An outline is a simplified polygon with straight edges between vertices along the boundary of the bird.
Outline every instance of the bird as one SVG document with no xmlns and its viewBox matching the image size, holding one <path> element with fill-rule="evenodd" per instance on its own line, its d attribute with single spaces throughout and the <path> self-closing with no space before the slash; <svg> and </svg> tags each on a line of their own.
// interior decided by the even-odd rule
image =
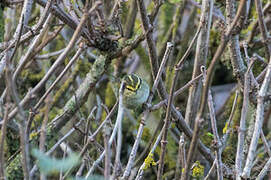
<svg viewBox="0 0 271 180">
<path fill-rule="evenodd" d="M 142 107 L 143 103 L 146 103 L 150 93 L 150 89 L 148 83 L 143 79 L 137 75 L 135 74 L 128 74 L 123 77 L 124 86 L 123 95 L 123 103 L 126 108 L 133 110 L 135 110 Z"/>
</svg>

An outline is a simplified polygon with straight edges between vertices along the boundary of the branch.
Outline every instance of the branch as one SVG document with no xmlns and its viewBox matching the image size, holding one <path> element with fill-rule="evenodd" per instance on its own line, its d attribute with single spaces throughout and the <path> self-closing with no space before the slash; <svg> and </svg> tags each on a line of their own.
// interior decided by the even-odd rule
<svg viewBox="0 0 271 180">
<path fill-rule="evenodd" d="M 217 126 L 214 107 L 212 95 L 210 89 L 209 91 L 208 98 L 208 102 L 209 110 L 211 121 L 212 131 L 214 136 L 213 145 L 215 149 L 216 162 L 217 166 L 217 179 L 219 180 L 223 180 L 222 164 L 222 160 L 221 156 L 222 152 L 222 144 L 218 134 L 217 127 Z"/>
<path fill-rule="evenodd" d="M 120 123 L 121 123 L 123 116 L 124 111 L 123 98 L 123 94 L 124 82 L 122 81 L 119 91 L 119 106 L 117 118 L 113 131 L 111 134 L 108 144 L 109 148 L 111 146 L 115 137 Z M 92 166 L 87 173 L 85 178 L 87 178 L 93 173 L 95 169 L 98 165 L 103 159 L 105 155 L 105 149 L 102 154 L 99 157 L 93 164 Z"/>
<path fill-rule="evenodd" d="M 265 177 L 267 172 L 270 171 L 271 163 L 271 157 L 270 157 L 263 168 L 262 169 L 256 179 L 257 180 L 261 180 L 265 178 L 263 177 Z"/>
<path fill-rule="evenodd" d="M 240 174 L 241 176 L 242 171 L 242 167 L 244 154 L 243 153 L 245 137 L 246 123 L 248 109 L 249 103 L 249 94 L 251 82 L 250 77 L 250 69 L 248 69 L 245 75 L 244 89 L 243 94 L 243 103 L 241 113 L 240 123 L 238 131 L 238 140 L 236 156 L 235 163 L 236 177 L 237 179 L 241 179 Z"/>
<path fill-rule="evenodd" d="M 57 59 L 53 65 L 51 67 L 46 74 L 34 88 L 28 93 L 27 94 L 20 103 L 20 106 L 24 107 L 29 102 L 30 98 L 30 93 L 32 95 L 37 93 L 42 89 L 44 85 L 48 80 L 53 73 L 54 73 L 56 68 L 63 62 L 70 51 L 73 48 L 76 41 L 80 34 L 81 30 L 83 27 L 85 22 L 88 18 L 88 16 L 99 4 L 100 3 L 95 3 L 95 4 L 89 11 L 84 13 L 83 17 L 82 17 L 80 22 L 73 35 L 69 43 L 63 52 Z M 15 116 L 17 112 L 17 108 L 16 107 L 9 115 L 9 119 L 14 117 Z"/>
<path fill-rule="evenodd" d="M 174 71 L 174 76 L 170 90 L 170 92 L 167 105 L 166 114 L 165 122 L 162 130 L 163 134 L 162 135 L 161 146 L 161 150 L 159 164 L 157 178 L 157 180 L 163 179 L 162 178 L 164 166 L 164 160 L 166 151 L 167 139 L 167 135 L 169 127 L 171 120 L 171 106 L 173 103 L 173 96 L 175 89 L 175 85 L 176 87 L 177 80 L 176 76 L 178 76 L 178 72 Z M 173 46 L 170 47 L 173 48 Z"/>
<path fill-rule="evenodd" d="M 213 2 L 213 1 L 206 0 L 202 2 L 201 16 L 200 18 L 201 30 L 198 36 L 197 41 L 195 58 L 193 68 L 192 80 L 193 79 L 201 73 L 200 71 L 200 67 L 202 66 L 206 66 L 207 59 L 209 46 L 209 40 L 210 30 L 212 22 Z M 200 100 L 202 88 L 202 81 L 199 81 L 199 82 L 189 88 L 189 93 L 185 114 L 185 121 L 190 125 L 191 123 L 192 125 L 195 118 L 196 112 L 198 111 Z"/>
<path fill-rule="evenodd" d="M 17 78 L 17 77 L 25 67 L 25 66 L 35 55 L 34 50 L 43 37 L 47 31 L 49 27 L 50 22 L 53 16 L 49 15 L 44 24 L 42 27 L 42 29 L 38 36 L 35 37 L 33 41 L 30 45 L 26 53 L 19 61 L 19 63 L 15 71 L 12 76 L 12 81 L 16 82 Z M 5 89 L 1 97 L 1 99 L 4 99 L 6 95 L 7 91 L 7 89 Z"/>
<path fill-rule="evenodd" d="M 5 175 L 5 162 L 4 147 L 6 134 L 8 118 L 9 104 L 10 103 L 8 99 L 7 105 L 6 103 L 5 109 L 3 123 L 1 128 L 0 145 L 0 179 L 6 180 Z"/>
<path fill-rule="evenodd" d="M 244 77 L 246 70 L 246 68 L 243 62 L 243 60 L 240 49 L 239 40 L 239 34 L 236 33 L 230 37 L 229 42 L 228 48 L 230 55 L 231 64 L 233 71 L 234 77 L 235 75 L 238 81 L 238 83 L 242 88 L 244 85 Z M 229 24 L 233 23 L 236 9 L 235 4 L 236 6 L 236 1 L 234 0 L 227 0 L 226 3 L 226 12 L 227 16 L 226 21 L 227 19 L 227 24 Z"/>
<path fill-rule="evenodd" d="M 260 29 L 262 36 L 262 40 L 265 46 L 266 50 L 266 51 L 268 55 L 267 57 L 270 57 L 271 55 L 271 45 L 269 41 L 270 41 L 269 38 L 268 31 L 266 25 L 264 21 L 264 16 L 262 7 L 262 3 L 261 0 L 255 0 L 255 3 L 258 16 L 258 20 Z"/>
<path fill-rule="evenodd" d="M 264 97 L 266 96 L 267 92 L 271 77 L 271 60 L 270 58 L 269 62 L 264 80 L 258 93 L 257 100 L 256 118 L 255 122 L 255 126 L 252 138 L 249 149 L 247 157 L 246 164 L 243 171 L 242 176 L 243 178 L 247 178 L 250 176 L 250 172 L 253 165 L 253 162 L 255 154 L 256 154 L 256 150 L 260 134 L 264 117 Z"/>
<path fill-rule="evenodd" d="M 241 0 L 239 6 L 237 13 L 234 19 L 229 28 L 224 35 L 220 44 L 216 51 L 216 52 L 208 68 L 207 72 L 206 83 L 206 87 L 205 85 L 202 92 L 202 96 L 199 111 L 197 117 L 198 115 L 199 119 L 203 117 L 204 109 L 205 109 L 208 91 L 209 88 L 211 84 L 211 78 L 214 72 L 215 66 L 220 57 L 224 51 L 228 42 L 230 38 L 229 38 L 232 34 L 235 27 L 240 20 L 240 16 L 244 16 L 246 7 L 246 0 Z M 242 29 L 238 29 L 239 32 Z"/>
</svg>

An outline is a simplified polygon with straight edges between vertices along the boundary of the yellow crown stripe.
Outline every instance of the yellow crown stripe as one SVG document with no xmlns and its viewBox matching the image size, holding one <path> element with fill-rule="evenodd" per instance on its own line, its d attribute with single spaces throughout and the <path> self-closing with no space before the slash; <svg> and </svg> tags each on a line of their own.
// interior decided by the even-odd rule
<svg viewBox="0 0 271 180">
<path fill-rule="evenodd" d="M 132 84 L 133 84 L 134 81 L 131 75 L 128 75 L 128 77 Z"/>
<path fill-rule="evenodd" d="M 140 88 L 141 80 L 138 76 L 134 75 L 129 75 L 127 76 L 129 80 L 128 81 L 126 85 L 126 89 L 130 90 L 131 91 L 135 92 Z"/>
<path fill-rule="evenodd" d="M 137 83 L 135 87 L 137 90 L 139 88 L 141 83 L 141 79 L 137 76 L 136 76 L 138 80 L 137 79 Z"/>
</svg>

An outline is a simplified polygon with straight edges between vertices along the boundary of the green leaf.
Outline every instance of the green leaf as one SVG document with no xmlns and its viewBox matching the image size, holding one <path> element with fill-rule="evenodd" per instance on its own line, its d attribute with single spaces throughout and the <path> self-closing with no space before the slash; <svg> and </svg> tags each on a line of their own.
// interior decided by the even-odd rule
<svg viewBox="0 0 271 180">
<path fill-rule="evenodd" d="M 206 134 L 210 137 L 214 137 L 215 136 L 211 133 L 209 132 Z"/>
<path fill-rule="evenodd" d="M 39 168 L 42 173 L 47 174 L 56 173 L 61 171 L 64 172 L 72 168 L 77 165 L 80 161 L 79 155 L 73 154 L 75 153 L 70 154 L 67 158 L 63 159 L 57 159 L 49 157 L 49 156 L 42 152 L 36 149 L 33 149 L 32 154 L 37 160 L 37 164 Z"/>
</svg>

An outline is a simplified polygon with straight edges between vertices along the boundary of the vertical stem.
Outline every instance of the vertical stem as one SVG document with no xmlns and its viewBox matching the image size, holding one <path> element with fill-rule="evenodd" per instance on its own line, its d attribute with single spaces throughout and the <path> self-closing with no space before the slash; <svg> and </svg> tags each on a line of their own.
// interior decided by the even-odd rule
<svg viewBox="0 0 271 180">
<path fill-rule="evenodd" d="M 8 104 L 9 102 L 6 103 L 6 104 L 4 117 L 3 122 L 1 129 L 0 144 L 0 179 L 2 180 L 6 180 L 5 173 L 5 163 L 4 150 L 4 146 L 6 134 L 7 125 L 8 115 L 9 108 L 9 104 Z M 9 100 L 9 96 L 8 94 L 8 98 Z"/>
<path fill-rule="evenodd" d="M 209 110 L 210 114 L 212 129 L 214 136 L 214 141 L 215 153 L 217 161 L 216 160 L 217 168 L 217 179 L 219 180 L 223 180 L 222 163 L 221 152 L 222 154 L 222 144 L 218 134 L 217 127 L 217 125 L 216 120 L 214 107 L 212 95 L 210 90 L 209 89 L 208 102 Z"/>
<path fill-rule="evenodd" d="M 181 179 L 182 180 L 187 180 L 189 176 L 189 171 L 191 167 L 192 162 L 194 157 L 195 152 L 197 148 L 199 135 L 200 129 L 201 128 L 200 126 L 203 121 L 203 119 L 201 119 L 198 117 L 196 117 L 194 128 L 193 135 L 189 149 L 187 159 L 186 165 L 182 174 Z"/>
<path fill-rule="evenodd" d="M 268 39 L 268 31 L 266 25 L 264 21 L 264 16 L 262 7 L 262 3 L 261 0 L 255 0 L 255 3 L 258 16 L 258 20 L 260 29 L 262 36 L 262 40 L 264 44 L 266 49 L 267 55 L 266 57 L 270 57 L 271 55 L 271 45 Z"/>
<path fill-rule="evenodd" d="M 203 87 L 201 101 L 199 110 L 197 114 L 197 118 L 198 120 L 202 118 L 204 113 L 209 87 L 211 84 L 211 79 L 213 75 L 215 68 L 215 66 L 218 60 L 221 56 L 225 49 L 233 30 L 240 20 L 240 16 L 244 16 L 246 7 L 246 0 L 241 0 L 239 6 L 237 13 L 232 23 L 231 24 L 229 29 L 227 29 L 226 34 L 225 32 L 224 38 L 222 38 L 221 42 L 214 56 L 213 57 L 211 62 L 208 68 L 207 73 L 205 84 L 207 84 Z M 239 32 L 242 29 L 238 29 Z"/>
<path fill-rule="evenodd" d="M 180 179 L 181 169 L 179 168 L 184 167 L 185 167 L 186 161 L 185 147 L 184 136 L 185 135 L 181 135 L 179 141 L 178 155 L 176 165 L 175 176 L 175 180 L 176 180 Z"/>
<path fill-rule="evenodd" d="M 193 69 L 192 79 L 199 75 L 201 72 L 200 73 L 200 68 L 202 65 L 205 66 L 207 60 L 209 39 L 210 29 L 212 21 L 213 4 L 213 0 L 209 1 L 210 0 L 204 0 L 202 3 L 201 15 L 200 22 L 205 22 L 202 25 L 201 30 L 198 37 L 197 42 L 195 59 Z M 185 116 L 185 121 L 190 125 L 194 124 L 191 121 L 195 119 L 196 112 L 198 111 L 199 106 L 202 87 L 202 81 L 200 81 L 197 83 L 189 89 L 189 94 L 188 99 Z"/>
<path fill-rule="evenodd" d="M 106 123 L 103 129 L 104 140 L 105 150 L 105 157 L 104 176 L 105 179 L 110 179 L 110 158 L 111 160 L 110 153 L 110 149 L 109 142 L 110 134 L 110 130 Z"/>
<path fill-rule="evenodd" d="M 243 103 L 241 112 L 240 125 L 238 131 L 238 140 L 236 156 L 235 162 L 236 178 L 240 180 L 241 178 L 240 176 L 242 172 L 243 155 L 244 157 L 243 151 L 245 139 L 245 135 L 246 123 L 247 114 L 249 102 L 250 81 L 250 71 L 248 70 L 245 75 L 244 89 L 243 96 Z"/>
<path fill-rule="evenodd" d="M 161 143 L 161 151 L 159 165 L 157 177 L 157 180 L 161 180 L 162 178 L 164 166 L 164 159 L 166 150 L 167 140 L 167 135 L 170 122 L 171 114 L 171 107 L 173 99 L 173 95 L 175 90 L 176 83 L 178 79 L 178 77 L 177 79 L 179 73 L 178 69 L 177 72 L 175 69 L 174 74 L 174 75 L 170 91 L 170 94 L 168 100 L 166 112 L 166 116 L 164 125 L 162 131 L 163 131 Z"/>
<path fill-rule="evenodd" d="M 264 97 L 266 96 L 268 88 L 270 83 L 271 75 L 271 62 L 270 57 L 268 67 L 264 80 L 260 89 L 258 93 L 257 102 L 256 116 L 255 125 L 252 138 L 249 149 L 245 167 L 243 172 L 242 175 L 243 178 L 247 178 L 251 176 L 250 175 L 251 169 L 253 165 L 253 161 L 256 153 L 256 150 L 258 142 L 262 128 L 262 125 L 264 117 Z"/>
</svg>

